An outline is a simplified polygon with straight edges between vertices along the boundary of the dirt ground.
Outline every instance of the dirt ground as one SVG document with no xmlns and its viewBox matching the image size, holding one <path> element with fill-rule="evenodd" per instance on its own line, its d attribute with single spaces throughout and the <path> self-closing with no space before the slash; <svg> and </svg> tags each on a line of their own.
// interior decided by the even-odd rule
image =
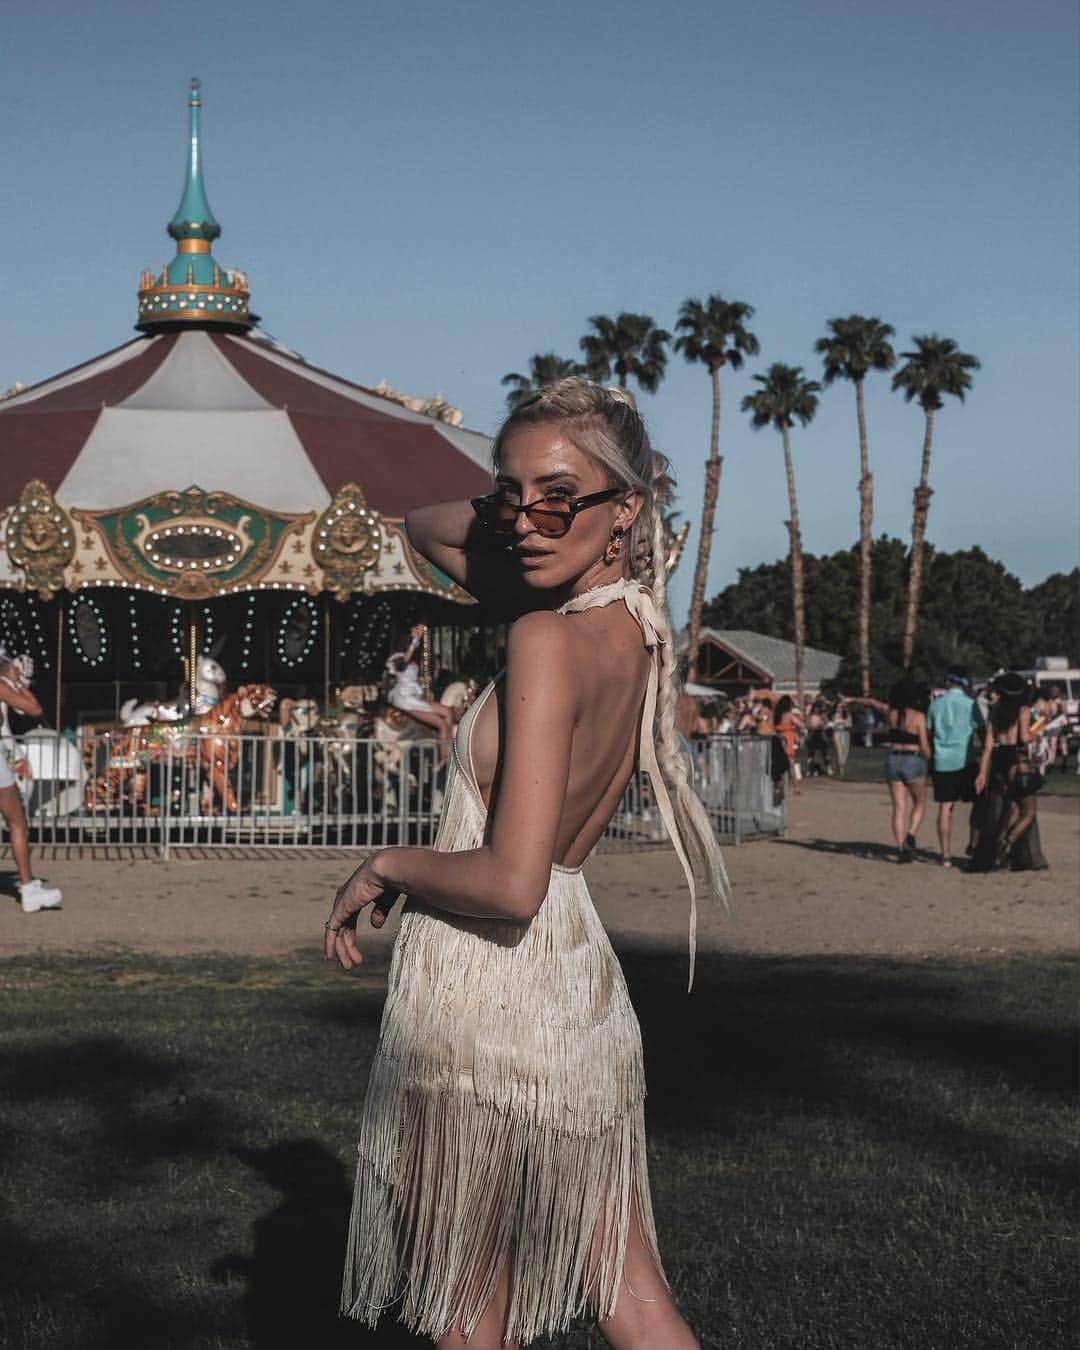
<svg viewBox="0 0 1080 1350">
<path fill-rule="evenodd" d="M 938 864 L 932 809 L 921 831 L 922 854 L 915 865 L 898 866 L 888 840 L 888 798 L 884 785 L 810 782 L 792 805 L 788 838 L 750 843 L 725 851 L 736 893 L 730 917 L 711 904 L 701 906 L 698 943 L 704 949 L 774 954 L 992 954 L 1080 950 L 1077 899 L 1080 874 L 1080 799 L 1044 797 L 1039 805 L 1043 847 L 1052 867 L 1045 873 L 972 875 Z M 355 864 L 351 854 L 182 857 L 167 862 L 146 858 L 100 859 L 60 850 L 37 860 L 36 869 L 65 890 L 63 911 L 24 915 L 16 903 L 10 861 L 0 861 L 0 956 L 60 952 L 96 953 L 119 949 L 167 954 L 225 952 L 270 956 L 319 947 L 334 890 Z M 596 905 L 615 942 L 685 950 L 688 905 L 681 872 L 671 850 L 598 855 L 585 866 Z M 381 932 L 363 929 L 374 963 L 381 964 L 398 925 L 392 919 Z"/>
</svg>

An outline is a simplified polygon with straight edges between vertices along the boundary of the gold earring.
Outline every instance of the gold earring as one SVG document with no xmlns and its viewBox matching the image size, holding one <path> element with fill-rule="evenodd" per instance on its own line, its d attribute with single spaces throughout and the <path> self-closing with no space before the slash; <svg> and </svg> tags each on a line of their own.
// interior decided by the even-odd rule
<svg viewBox="0 0 1080 1350">
<path fill-rule="evenodd" d="M 610 564 L 620 557 L 622 553 L 622 539 L 625 531 L 620 527 L 614 527 L 603 555 L 604 562 Z"/>
</svg>

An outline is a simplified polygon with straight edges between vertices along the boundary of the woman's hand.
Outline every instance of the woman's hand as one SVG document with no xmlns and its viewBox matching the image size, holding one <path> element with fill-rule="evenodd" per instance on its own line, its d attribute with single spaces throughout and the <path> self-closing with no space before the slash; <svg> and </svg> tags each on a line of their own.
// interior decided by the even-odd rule
<svg viewBox="0 0 1080 1350">
<path fill-rule="evenodd" d="M 974 788 L 976 795 L 980 795 L 984 792 L 986 785 L 986 774 L 983 772 L 979 772 L 975 779 Z"/>
<path fill-rule="evenodd" d="M 381 928 L 400 891 L 390 888 L 377 869 L 378 853 L 365 860 L 339 889 L 329 918 L 324 926 L 325 932 L 324 955 L 329 960 L 336 956 L 343 969 L 348 970 L 361 963 L 363 958 L 356 940 L 356 925 L 360 912 L 368 905 L 373 906 L 370 917 L 371 926 Z"/>
</svg>

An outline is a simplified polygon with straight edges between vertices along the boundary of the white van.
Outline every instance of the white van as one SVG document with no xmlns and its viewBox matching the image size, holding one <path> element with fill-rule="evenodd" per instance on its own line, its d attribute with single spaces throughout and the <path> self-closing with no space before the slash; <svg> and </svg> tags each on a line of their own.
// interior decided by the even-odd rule
<svg viewBox="0 0 1080 1350">
<path fill-rule="evenodd" d="M 1080 725 L 1080 669 L 1070 667 L 1065 656 L 1044 656 L 1037 659 L 1030 677 L 1039 692 L 1048 693 L 1051 687 L 1057 688 L 1065 712 L 1073 729 Z"/>
</svg>

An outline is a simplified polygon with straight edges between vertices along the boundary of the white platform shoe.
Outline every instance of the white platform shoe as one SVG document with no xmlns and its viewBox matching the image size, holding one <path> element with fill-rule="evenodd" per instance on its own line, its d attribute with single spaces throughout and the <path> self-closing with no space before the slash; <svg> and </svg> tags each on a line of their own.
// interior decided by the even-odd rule
<svg viewBox="0 0 1080 1350">
<path fill-rule="evenodd" d="M 56 909 L 62 907 L 62 891 L 38 878 L 34 878 L 28 882 L 18 884 L 20 903 L 24 912 L 30 913 L 46 909 Z"/>
</svg>

